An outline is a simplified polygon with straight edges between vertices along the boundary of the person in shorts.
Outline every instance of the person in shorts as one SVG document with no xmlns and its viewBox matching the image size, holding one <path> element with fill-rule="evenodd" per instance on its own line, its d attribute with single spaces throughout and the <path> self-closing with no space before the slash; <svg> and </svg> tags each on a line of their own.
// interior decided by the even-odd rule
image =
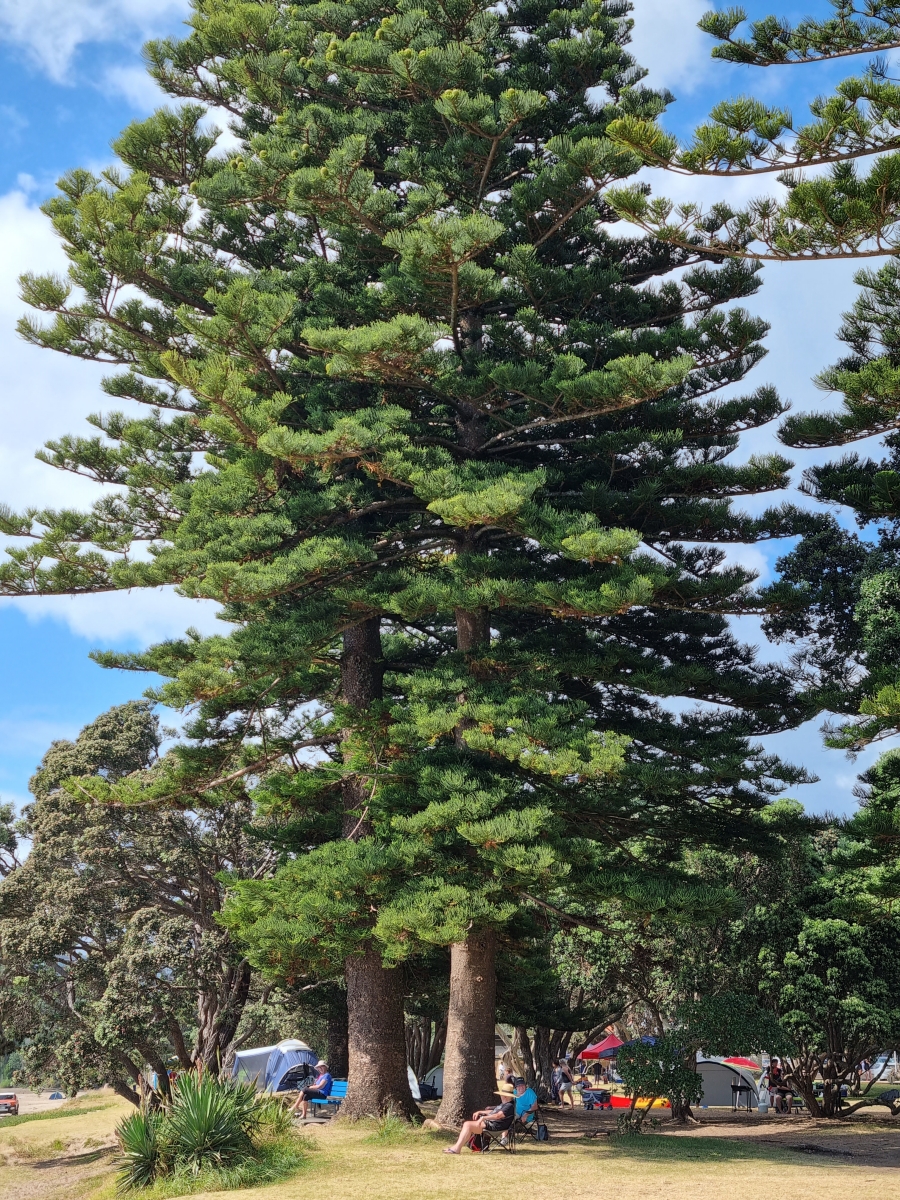
<svg viewBox="0 0 900 1200">
<path fill-rule="evenodd" d="M 311 1100 L 327 1100 L 331 1093 L 333 1086 L 333 1079 L 328 1069 L 328 1064 L 320 1060 L 315 1067 L 317 1075 L 312 1085 L 301 1090 L 296 1101 L 292 1107 L 291 1112 L 293 1114 L 299 1111 L 302 1119 L 307 1119 L 308 1105 Z"/>
<path fill-rule="evenodd" d="M 503 1097 L 502 1103 L 490 1109 L 480 1110 L 474 1113 L 472 1119 L 463 1123 L 457 1142 L 452 1146 L 445 1148 L 444 1153 L 459 1154 L 463 1146 L 473 1137 L 486 1131 L 506 1133 L 512 1125 L 515 1118 L 516 1101 L 514 1096 L 507 1096 L 502 1093 Z"/>
<path fill-rule="evenodd" d="M 553 1062 L 553 1077 L 560 1106 L 565 1107 L 567 1101 L 574 1109 L 575 1105 L 574 1094 L 574 1078 L 566 1060 L 560 1061 Z"/>
</svg>

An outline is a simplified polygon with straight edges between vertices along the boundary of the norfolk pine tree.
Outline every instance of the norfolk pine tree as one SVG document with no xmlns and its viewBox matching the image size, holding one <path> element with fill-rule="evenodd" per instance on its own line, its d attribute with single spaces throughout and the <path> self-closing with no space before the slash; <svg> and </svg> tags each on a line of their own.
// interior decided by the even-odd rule
<svg viewBox="0 0 900 1200">
<path fill-rule="evenodd" d="M 612 131 L 615 141 L 638 152 L 646 162 L 681 173 L 725 178 L 776 173 L 787 194 L 755 200 L 742 210 L 721 202 L 704 211 L 696 203 L 677 206 L 626 189 L 612 200 L 618 211 L 671 244 L 703 246 L 724 256 L 792 261 L 889 257 L 883 267 L 861 270 L 854 279 L 862 290 L 837 333 L 848 353 L 815 379 L 819 388 L 843 396 L 839 410 L 792 415 L 784 421 L 778 435 L 787 445 L 808 449 L 843 446 L 881 434 L 888 453 L 882 461 L 852 453 L 805 472 L 801 489 L 819 501 L 852 508 L 861 526 L 880 526 L 881 547 L 871 554 L 838 533 L 825 534 L 834 569 L 846 571 L 847 561 L 856 560 L 855 578 L 846 577 L 842 620 L 852 626 L 843 637 L 825 629 L 825 644 L 840 656 L 852 642 L 857 671 L 829 670 L 830 708 L 846 712 L 861 704 L 862 717 L 829 741 L 853 749 L 900 726 L 895 656 L 880 644 L 877 624 L 888 627 L 898 609 L 896 556 L 900 495 L 897 452 L 900 427 L 900 383 L 897 327 L 900 310 L 900 273 L 896 260 L 900 203 L 900 90 L 885 58 L 875 57 L 856 75 L 810 105 L 812 121 L 796 123 L 788 113 L 746 96 L 718 104 L 685 147 L 644 118 L 620 120 Z M 832 17 L 804 20 L 795 26 L 775 16 L 751 23 L 746 36 L 739 32 L 746 15 L 739 7 L 710 13 L 699 24 L 720 43 L 712 50 L 715 58 L 761 67 L 786 66 L 900 49 L 900 5 L 831 0 Z M 818 533 L 783 562 L 812 597 L 821 586 L 814 561 L 821 556 Z M 811 633 L 802 616 L 774 620 L 775 633 Z M 827 173 L 804 177 L 803 168 L 829 166 Z"/>
<path fill-rule="evenodd" d="M 708 266 L 703 253 L 612 235 L 606 191 L 641 163 L 604 136 L 614 117 L 655 118 L 665 99 L 643 89 L 628 53 L 625 3 L 520 4 L 498 15 L 483 4 L 397 6 L 260 4 L 197 0 L 188 38 L 147 47 L 152 75 L 185 105 L 129 127 L 114 146 L 126 169 L 70 173 L 47 208 L 72 260 L 69 280 L 26 277 L 25 299 L 55 319 L 21 326 L 35 344 L 120 367 L 104 390 L 151 411 L 91 417 L 101 436 L 60 438 L 42 453 L 51 464 L 117 486 L 89 512 L 4 513 L 4 530 L 33 542 L 13 548 L 0 580 L 7 595 L 170 585 L 220 602 L 234 632 L 103 660 L 169 676 L 158 697 L 177 706 L 199 705 L 194 738 L 155 795 L 184 803 L 221 802 L 258 784 L 301 810 L 332 869 L 303 883 L 313 899 L 346 878 L 377 878 L 394 819 L 415 821 L 419 797 L 440 795 L 439 826 L 472 786 L 468 777 L 391 777 L 391 724 L 402 725 L 401 758 L 437 745 L 477 773 L 499 762 L 504 811 L 537 773 L 570 785 L 609 777 L 630 738 L 624 764 L 587 826 L 588 840 L 616 848 L 638 835 L 663 862 L 670 838 L 726 840 L 792 774 L 746 741 L 806 717 L 782 671 L 761 666 L 728 633 L 725 613 L 759 610 L 750 575 L 707 546 L 794 533 L 800 517 L 783 505 L 755 519 L 731 510 L 731 497 L 783 488 L 788 462 L 776 456 L 727 466 L 741 430 L 771 421 L 783 408 L 772 389 L 721 401 L 712 396 L 759 361 L 764 323 L 719 306 L 756 290 L 755 265 Z M 350 1022 L 350 1114 L 410 1106 L 402 1050 L 402 995 L 373 930 L 392 897 L 373 895 L 344 926 Z M 480 1003 L 477 1088 L 484 1089 L 493 941 L 505 907 L 460 901 L 452 936 L 457 987 L 477 1001 L 476 973 L 489 980 Z M 227 109 L 240 147 L 217 155 L 201 104 Z M 712 702 L 716 709 L 674 717 L 656 702 L 667 695 Z M 479 847 L 463 803 L 448 838 Z M 450 1104 L 460 1111 L 469 1093 L 458 1069 Z M 448 1057 L 474 1068 L 448 1032 Z"/>
</svg>

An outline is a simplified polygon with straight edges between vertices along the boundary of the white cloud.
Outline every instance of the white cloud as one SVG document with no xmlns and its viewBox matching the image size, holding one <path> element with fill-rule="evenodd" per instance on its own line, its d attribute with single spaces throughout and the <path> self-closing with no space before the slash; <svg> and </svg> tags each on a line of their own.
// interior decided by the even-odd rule
<svg viewBox="0 0 900 1200">
<path fill-rule="evenodd" d="M 80 47 L 90 43 L 131 41 L 149 36 L 169 26 L 174 18 L 189 13 L 188 0 L 0 0 L 0 38 L 24 49 L 31 60 L 56 81 L 65 81 L 76 53 Z"/>
<path fill-rule="evenodd" d="M 171 587 L 75 596 L 9 598 L 0 600 L 0 610 L 7 606 L 16 608 L 32 622 L 51 620 L 64 624 L 76 635 L 101 645 L 122 645 L 126 640 L 142 648 L 165 639 L 182 636 L 187 628 L 193 626 L 205 634 L 227 633 L 230 626 L 216 619 L 217 605 L 211 601 L 197 601 L 178 596 Z"/>
<path fill-rule="evenodd" d="M 143 66 L 117 66 L 109 68 L 104 75 L 103 89 L 110 93 L 123 96 L 132 108 L 145 112 L 151 112 L 164 104 L 171 104 L 173 99 L 165 94 Z"/>
<path fill-rule="evenodd" d="M 708 0 L 637 0 L 633 15 L 634 27 L 630 49 L 638 63 L 650 71 L 646 82 L 648 86 L 676 89 L 683 94 L 691 92 L 703 83 L 714 64 L 710 57 L 712 39 L 697 28 L 697 23 L 710 6 Z"/>
<path fill-rule="evenodd" d="M 21 190 L 0 196 L 0 399 L 4 415 L 4 431 L 0 451 L 0 501 L 17 510 L 30 506 L 88 507 L 101 491 L 91 482 L 51 468 L 33 458 L 35 450 L 47 440 L 68 433 L 92 433 L 83 420 L 87 413 L 123 404 L 109 401 L 98 385 L 108 369 L 31 346 L 16 335 L 15 322 L 26 310 L 18 295 L 17 277 L 24 271 L 65 273 L 67 261 L 49 221 Z M 186 600 L 168 589 L 84 596 L 5 600 L 1 603 L 18 607 L 33 621 L 49 619 L 64 623 L 77 635 L 106 644 L 127 639 L 142 645 L 181 634 L 192 623 L 206 633 L 227 628 L 214 619 L 215 604 Z"/>
</svg>

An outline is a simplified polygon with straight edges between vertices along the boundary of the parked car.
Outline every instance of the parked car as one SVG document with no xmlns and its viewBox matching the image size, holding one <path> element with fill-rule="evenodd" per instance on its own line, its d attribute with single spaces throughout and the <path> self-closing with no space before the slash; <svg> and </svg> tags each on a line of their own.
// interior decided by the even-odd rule
<svg viewBox="0 0 900 1200">
<path fill-rule="evenodd" d="M 16 1116 L 19 1112 L 19 1101 L 15 1092 L 0 1092 L 0 1114 L 4 1114 Z"/>
</svg>

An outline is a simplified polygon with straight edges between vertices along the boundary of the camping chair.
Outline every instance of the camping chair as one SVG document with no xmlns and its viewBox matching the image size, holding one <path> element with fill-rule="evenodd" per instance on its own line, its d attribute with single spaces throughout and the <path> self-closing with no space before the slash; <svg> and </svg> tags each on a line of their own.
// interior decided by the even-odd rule
<svg viewBox="0 0 900 1200">
<path fill-rule="evenodd" d="M 548 1140 L 548 1128 L 538 1105 L 532 1113 L 517 1117 L 513 1124 L 513 1128 L 520 1139 L 529 1138 L 540 1144 Z"/>
<path fill-rule="evenodd" d="M 514 1120 L 510 1128 L 505 1131 L 496 1131 L 486 1130 L 480 1135 L 482 1142 L 481 1151 L 486 1152 L 496 1149 L 509 1153 L 515 1153 L 516 1149 L 517 1127 L 518 1122 Z"/>
</svg>

